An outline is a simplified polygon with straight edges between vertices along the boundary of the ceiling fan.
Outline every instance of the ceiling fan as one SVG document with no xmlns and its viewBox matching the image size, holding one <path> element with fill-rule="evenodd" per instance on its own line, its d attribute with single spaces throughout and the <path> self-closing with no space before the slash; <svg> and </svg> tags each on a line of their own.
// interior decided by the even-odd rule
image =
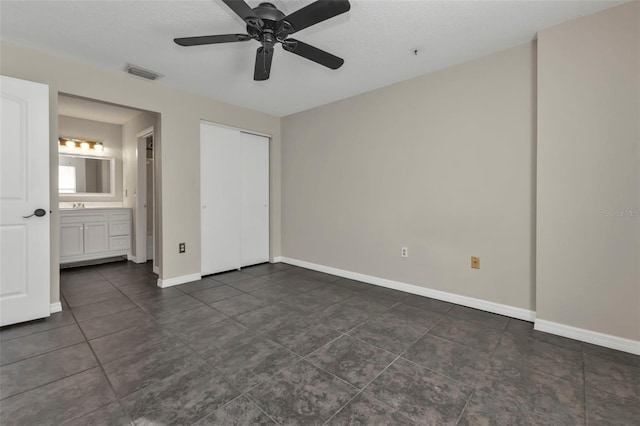
<svg viewBox="0 0 640 426">
<path fill-rule="evenodd" d="M 177 38 L 173 41 L 180 46 L 192 46 L 255 40 L 259 41 L 262 46 L 258 47 L 254 71 L 254 80 L 261 81 L 269 78 L 275 43 L 281 43 L 285 50 L 332 69 L 339 69 L 344 63 L 343 59 L 310 45 L 288 37 L 296 32 L 351 10 L 349 0 L 322 0 L 316 1 L 286 16 L 271 3 L 261 3 L 253 9 L 243 0 L 221 0 L 229 7 L 246 23 L 247 34 L 230 34 Z"/>
</svg>

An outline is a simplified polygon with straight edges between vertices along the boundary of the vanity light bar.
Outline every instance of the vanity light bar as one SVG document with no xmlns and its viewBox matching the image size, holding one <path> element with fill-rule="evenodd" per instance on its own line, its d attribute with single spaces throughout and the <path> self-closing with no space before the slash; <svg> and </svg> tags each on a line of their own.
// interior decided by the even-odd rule
<svg viewBox="0 0 640 426">
<path fill-rule="evenodd" d="M 83 151 L 93 150 L 99 152 L 104 150 L 104 145 L 100 142 L 90 141 L 72 138 L 59 138 L 59 146 L 66 148 L 77 148 Z"/>
</svg>

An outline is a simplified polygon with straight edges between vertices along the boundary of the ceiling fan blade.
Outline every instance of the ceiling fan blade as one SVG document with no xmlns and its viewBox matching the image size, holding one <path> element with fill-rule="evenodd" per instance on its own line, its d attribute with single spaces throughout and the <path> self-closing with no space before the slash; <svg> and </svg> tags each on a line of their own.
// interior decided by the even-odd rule
<svg viewBox="0 0 640 426">
<path fill-rule="evenodd" d="M 350 10 L 350 4 L 348 0 L 318 0 L 296 11 L 282 19 L 290 24 L 293 29 L 287 33 L 291 34 L 328 19 L 346 12 Z"/>
<path fill-rule="evenodd" d="M 288 51 L 334 70 L 339 68 L 344 64 L 344 60 L 327 52 L 310 45 L 294 39 L 287 39 L 283 44 L 283 48 Z"/>
<path fill-rule="evenodd" d="M 239 42 L 251 40 L 250 36 L 246 34 L 225 34 L 223 35 L 217 35 L 201 36 L 193 37 L 175 38 L 174 41 L 177 44 L 181 46 L 192 46 L 213 44 L 235 42 Z"/>
<path fill-rule="evenodd" d="M 272 60 L 273 58 L 273 54 L 274 48 L 269 46 L 265 48 L 264 46 L 257 49 L 256 59 L 254 73 L 254 80 L 259 81 L 263 81 L 269 79 Z"/>
<path fill-rule="evenodd" d="M 221 0 L 241 18 L 246 22 L 251 25 L 255 27 L 263 27 L 263 21 L 259 18 L 248 4 L 243 0 Z"/>
</svg>

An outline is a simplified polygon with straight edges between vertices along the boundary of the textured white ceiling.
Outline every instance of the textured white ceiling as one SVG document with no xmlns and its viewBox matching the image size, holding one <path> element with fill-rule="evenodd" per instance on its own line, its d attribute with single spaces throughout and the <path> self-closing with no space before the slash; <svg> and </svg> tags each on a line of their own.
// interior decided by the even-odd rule
<svg viewBox="0 0 640 426">
<path fill-rule="evenodd" d="M 620 4 L 625 1 L 452 1 L 352 0 L 350 12 L 299 32 L 294 37 L 346 59 L 342 69 L 333 71 L 285 51 L 279 45 L 276 49 L 270 79 L 263 82 L 253 82 L 253 66 L 258 42 L 252 42 L 182 48 L 171 41 L 175 37 L 245 32 L 243 23 L 221 0 L 173 1 L 123 0 L 29 1 L 21 0 L 0 2 L 0 37 L 121 72 L 129 62 L 165 75 L 157 82 L 278 116 L 283 116 L 371 90 L 533 40 L 538 30 Z M 287 15 L 312 1 L 271 0 Z M 254 8 L 260 1 L 248 0 Z M 420 49 L 417 56 L 413 54 L 413 49 Z"/>
<path fill-rule="evenodd" d="M 90 100 L 83 99 L 69 96 L 58 95 L 58 114 L 65 116 L 121 125 L 131 120 L 132 118 L 141 113 L 141 111 Z"/>
</svg>

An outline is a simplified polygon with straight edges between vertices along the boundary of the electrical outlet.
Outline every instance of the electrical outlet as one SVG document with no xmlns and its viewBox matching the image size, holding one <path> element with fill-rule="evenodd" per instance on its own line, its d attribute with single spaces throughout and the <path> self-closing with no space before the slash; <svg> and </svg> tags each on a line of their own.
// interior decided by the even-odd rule
<svg viewBox="0 0 640 426">
<path fill-rule="evenodd" d="M 182 242 L 184 243 L 179 243 L 179 253 L 185 253 L 186 251 L 186 243 Z"/>
<path fill-rule="evenodd" d="M 479 257 L 474 257 L 473 255 L 471 258 L 471 268 L 476 269 L 480 269 L 480 261 Z"/>
<path fill-rule="evenodd" d="M 401 257 L 406 258 L 409 256 L 408 249 L 407 247 L 402 247 L 401 250 Z"/>
</svg>

